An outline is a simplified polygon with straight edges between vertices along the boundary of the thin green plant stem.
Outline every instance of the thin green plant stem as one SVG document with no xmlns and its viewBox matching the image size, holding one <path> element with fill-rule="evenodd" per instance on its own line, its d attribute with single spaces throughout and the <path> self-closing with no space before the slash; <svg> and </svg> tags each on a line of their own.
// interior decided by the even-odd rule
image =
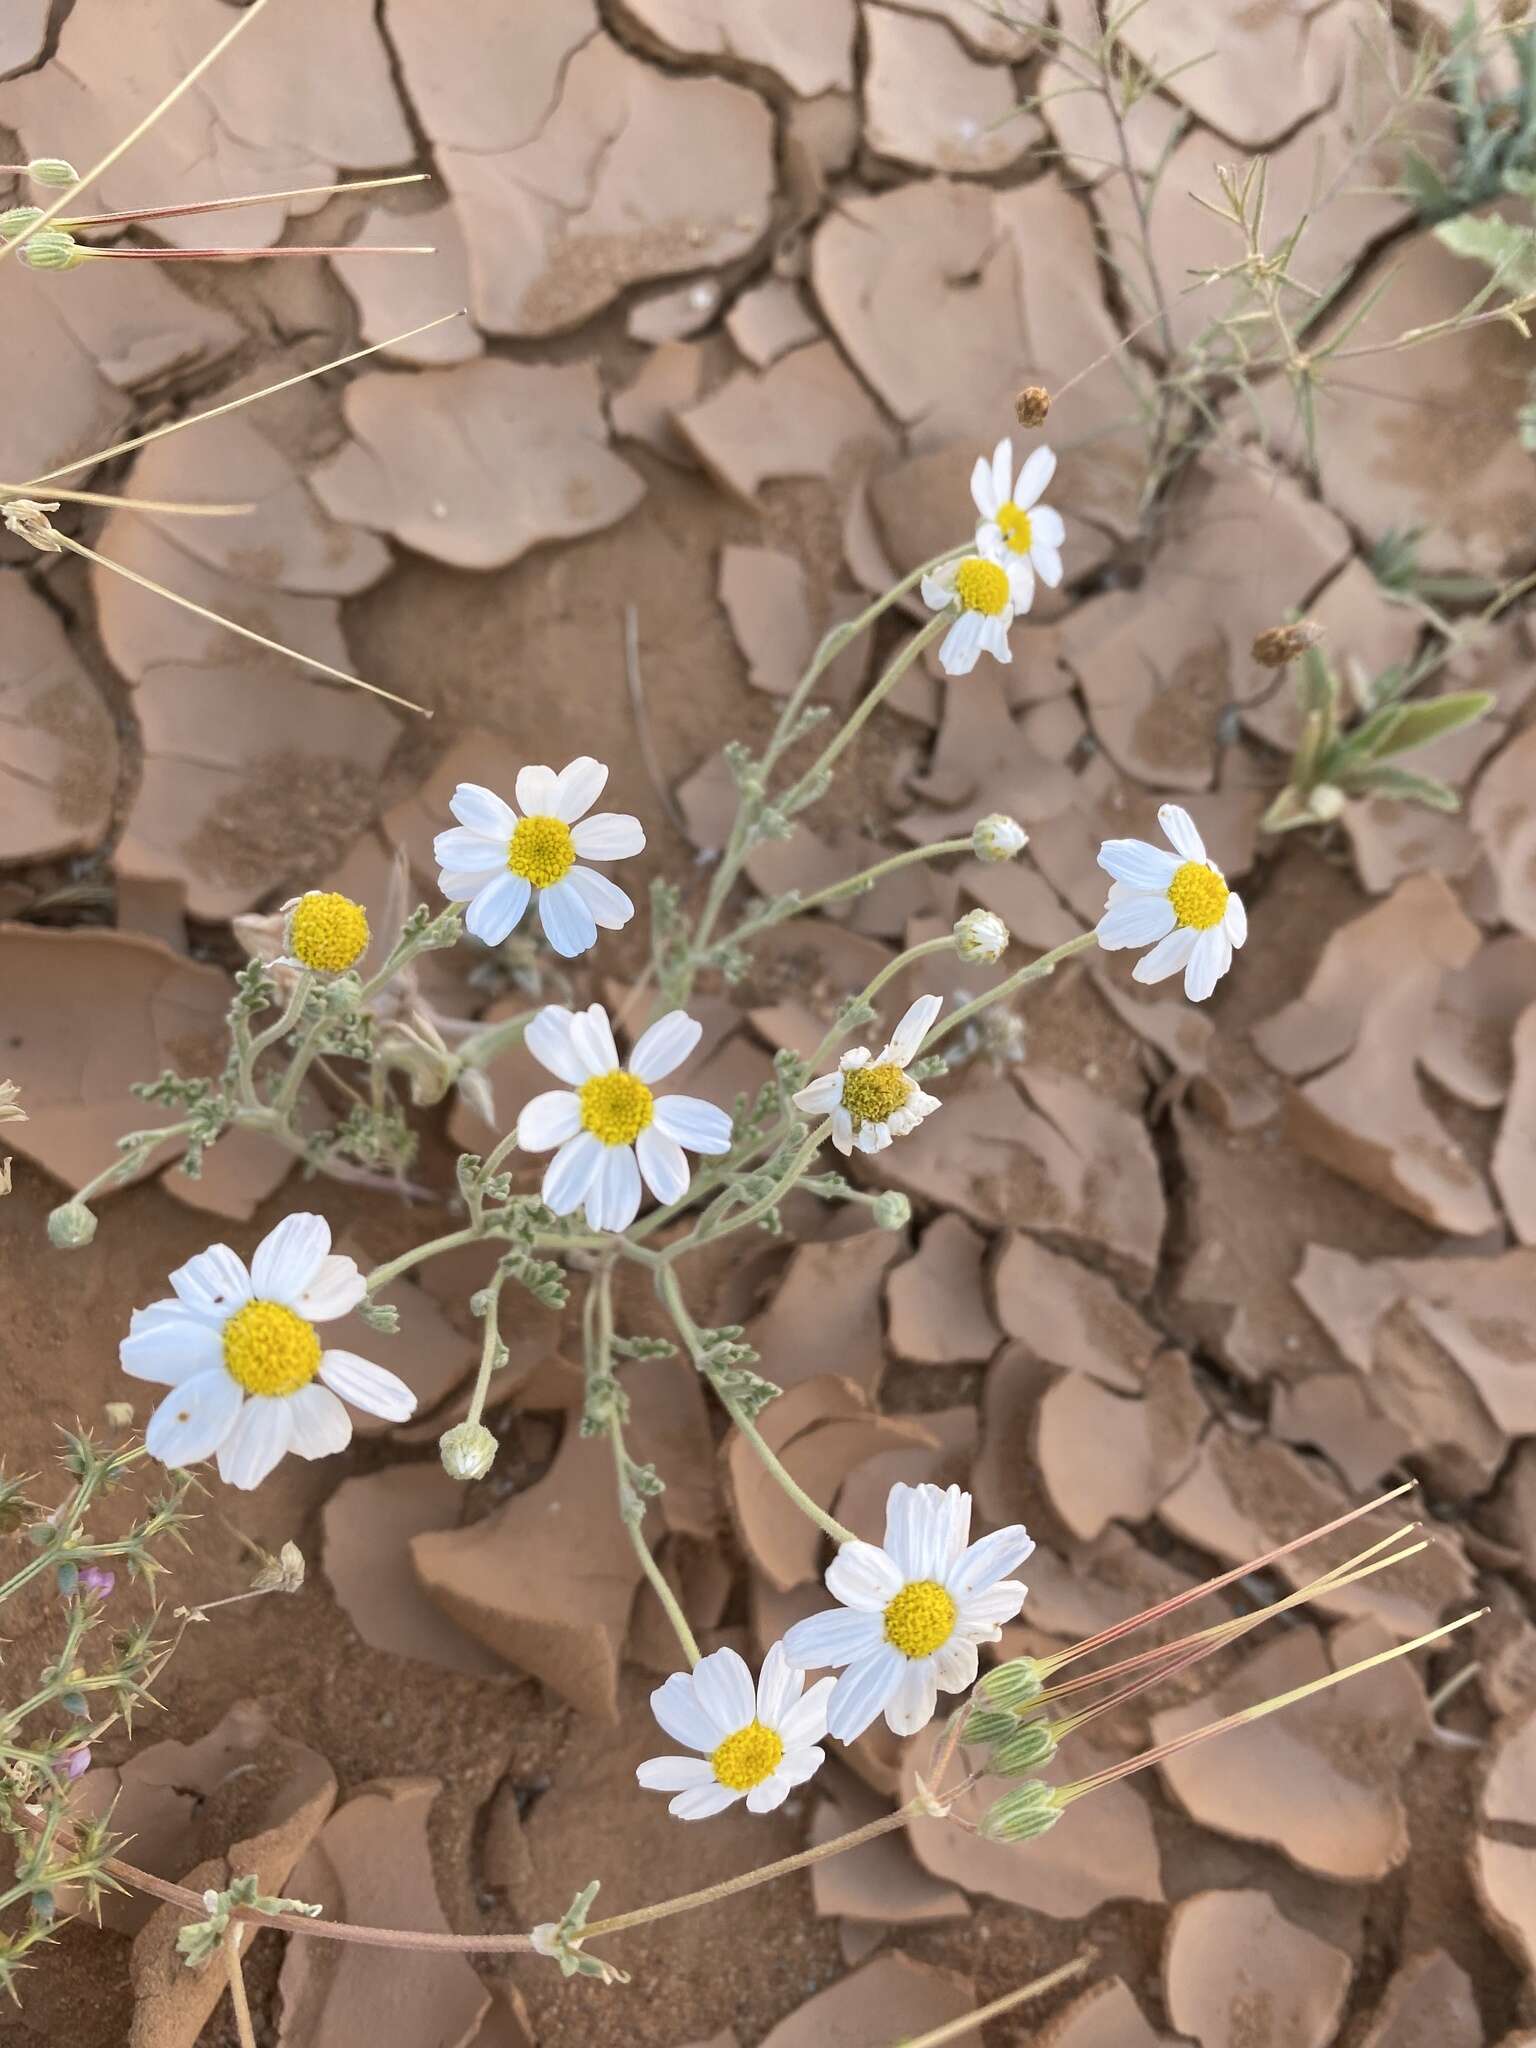
<svg viewBox="0 0 1536 2048">
<path fill-rule="evenodd" d="M 817 758 L 780 801 L 783 808 L 792 813 L 805 799 L 807 792 L 822 775 L 828 774 L 868 721 L 920 655 L 954 622 L 954 609 L 951 605 L 938 613 L 913 635 L 893 659 L 876 683 L 860 701 L 849 718 Z"/>
<path fill-rule="evenodd" d="M 499 1330 L 499 1302 L 506 1275 L 498 1268 L 485 1290 L 482 1344 L 476 1376 L 464 1422 L 466 1429 L 480 1425 L 490 1380 L 496 1367 L 496 1356 L 500 1341 Z"/>
<path fill-rule="evenodd" d="M 943 1039 L 967 1023 L 979 1012 L 1009 997 L 1031 982 L 1051 975 L 1062 962 L 1097 943 L 1097 932 L 1089 931 L 1067 941 L 1029 963 L 992 989 L 977 997 L 937 1023 L 924 1041 L 923 1052 L 930 1052 Z"/>
<path fill-rule="evenodd" d="M 763 915 L 749 919 L 730 933 L 722 943 L 733 946 L 792 916 L 797 917 L 842 899 L 866 893 L 892 874 L 919 863 L 973 851 L 972 838 L 968 835 L 904 850 L 839 882 L 830 884 L 795 903 L 778 915 Z"/>
<path fill-rule="evenodd" d="M 1040 1998 L 1081 1976 L 1096 1958 L 1096 1951 L 1091 1948 L 1069 1962 L 967 2014 L 902 2043 L 900 2048 L 938 2048 L 976 2033 L 992 2020 L 1027 2002 Z"/>
</svg>

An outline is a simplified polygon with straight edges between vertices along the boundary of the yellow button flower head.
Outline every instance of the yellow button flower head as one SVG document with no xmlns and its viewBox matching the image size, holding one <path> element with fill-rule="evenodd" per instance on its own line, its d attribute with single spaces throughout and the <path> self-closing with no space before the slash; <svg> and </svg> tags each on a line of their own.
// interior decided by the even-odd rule
<svg viewBox="0 0 1536 2048">
<path fill-rule="evenodd" d="M 371 939 L 365 908 L 339 892 L 309 891 L 284 906 L 284 962 L 325 974 L 339 974 L 355 966 L 365 953 Z"/>
<path fill-rule="evenodd" d="M 1190 815 L 1180 806 L 1166 804 L 1159 808 L 1158 823 L 1175 851 L 1170 852 L 1137 839 L 1110 840 L 1101 847 L 1097 862 L 1113 878 L 1105 910 L 1096 928 L 1100 946 L 1109 951 L 1145 945 L 1152 948 L 1135 966 L 1132 977 L 1143 983 L 1156 983 L 1182 970 L 1186 995 L 1195 1002 L 1208 998 L 1248 935 L 1244 904 L 1207 855 L 1203 840 Z"/>
<path fill-rule="evenodd" d="M 880 1152 L 943 1105 L 908 1077 L 906 1072 L 943 1005 L 940 997 L 919 997 L 904 1015 L 890 1041 L 876 1057 L 865 1046 L 848 1049 L 835 1072 L 817 1079 L 794 1095 L 794 1105 L 809 1117 L 831 1117 L 833 1145 L 843 1154 Z"/>
<path fill-rule="evenodd" d="M 642 1787 L 674 1794 L 668 1811 L 685 1821 L 707 1818 L 744 1799 L 749 1811 L 763 1814 L 780 1806 L 793 1788 L 807 1781 L 825 1761 L 826 1708 L 835 1682 L 824 1678 L 806 1690 L 804 1672 L 791 1666 L 780 1643 L 769 1649 L 755 1688 L 748 1666 L 736 1651 L 726 1648 L 702 1658 L 691 1673 L 675 1673 L 652 1696 L 652 1710 L 665 1733 L 699 1755 L 668 1755 L 640 1763 L 635 1774 Z"/>
</svg>

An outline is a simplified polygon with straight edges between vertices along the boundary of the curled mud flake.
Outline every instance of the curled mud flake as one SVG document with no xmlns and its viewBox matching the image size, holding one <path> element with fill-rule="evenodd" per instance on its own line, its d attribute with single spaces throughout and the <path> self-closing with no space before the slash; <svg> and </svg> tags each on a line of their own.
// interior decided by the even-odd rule
<svg viewBox="0 0 1536 2048">
<path fill-rule="evenodd" d="M 941 1216 L 924 1232 L 917 1254 L 890 1274 L 886 1287 L 891 1346 L 898 1356 L 919 1364 L 938 1366 L 981 1362 L 991 1356 L 1002 1336 L 988 1304 L 984 1273 L 988 1241 L 960 1216 Z"/>
<path fill-rule="evenodd" d="M 783 1270 L 778 1289 L 769 1307 L 749 1325 L 748 1339 L 760 1355 L 757 1369 L 773 1383 L 786 1388 L 830 1373 L 854 1382 L 872 1401 L 887 1363 L 880 1303 L 887 1273 L 904 1248 L 899 1233 L 871 1230 L 822 1244 L 812 1243 L 796 1246 Z"/>
<path fill-rule="evenodd" d="M 1115 1976 L 1099 1983 L 1051 2019 L 1037 2037 L 1037 2048 L 1175 2048 L 1172 2038 L 1154 2029 L 1123 1980 Z"/>
<path fill-rule="evenodd" d="M 18 574 L 0 576 L 0 732 L 5 738 L 0 766 L 0 859 L 44 859 L 95 845 L 107 828 L 118 779 L 118 744 L 114 723 L 92 680 L 77 659 L 54 613 Z"/>
<path fill-rule="evenodd" d="M 873 152 L 917 168 L 955 175 L 991 175 L 1016 165 L 1038 145 L 1045 132 L 1039 119 L 1023 112 L 1008 69 L 976 61 L 943 22 L 882 5 L 865 8 L 868 60 L 864 80 L 865 140 Z"/>
<path fill-rule="evenodd" d="M 753 0 L 630 0 L 629 13 L 671 56 L 707 58 L 728 66 L 768 68 L 795 94 L 809 99 L 831 91 L 851 91 L 854 85 L 853 46 L 857 22 L 853 0 L 781 0 L 772 9 L 760 9 Z"/>
<path fill-rule="evenodd" d="M 819 341 L 783 355 L 762 373 L 740 372 L 698 404 L 679 415 L 678 426 L 700 461 L 729 489 L 751 504 L 764 481 L 797 477 L 835 478 L 858 457 L 888 453 L 893 443 L 884 415 L 831 343 Z"/>
<path fill-rule="evenodd" d="M 1286 1919 L 1266 1893 L 1254 1890 L 1206 1891 L 1182 1902 L 1173 1913 L 1164 1954 L 1164 1991 L 1171 2023 L 1204 2048 L 1252 2048 L 1261 2041 L 1275 2048 L 1323 2048 L 1334 2040 L 1354 1970 L 1348 1953 Z"/>
<path fill-rule="evenodd" d="M 975 2009 L 976 2001 L 970 1980 L 897 1952 L 879 1957 L 813 1997 L 764 2036 L 761 2048 L 822 2048 L 839 2041 L 907 2039 L 962 2018 Z"/>
<path fill-rule="evenodd" d="M 1470 1977 L 1443 1950 L 1435 1949 L 1408 1959 L 1394 1974 L 1360 2042 L 1360 2048 L 1416 2048 L 1417 2043 L 1430 2042 L 1437 2048 L 1484 2048 L 1485 2037 Z"/>
</svg>

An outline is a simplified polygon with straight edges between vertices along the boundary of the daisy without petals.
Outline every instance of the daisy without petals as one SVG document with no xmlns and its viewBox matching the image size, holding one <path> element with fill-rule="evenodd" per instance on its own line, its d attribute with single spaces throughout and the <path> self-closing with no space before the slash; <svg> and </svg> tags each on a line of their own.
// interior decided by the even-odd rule
<svg viewBox="0 0 1536 2048">
<path fill-rule="evenodd" d="M 1248 936 L 1244 904 L 1209 858 L 1200 834 L 1189 814 L 1178 805 L 1160 806 L 1158 822 L 1173 848 L 1171 852 L 1136 839 L 1110 840 L 1101 847 L 1097 863 L 1113 877 L 1104 913 L 1096 928 L 1099 945 L 1108 951 L 1148 945 L 1152 949 L 1134 965 L 1133 977 L 1142 983 L 1156 983 L 1182 970 L 1186 995 L 1197 1002 L 1208 997 Z"/>
<path fill-rule="evenodd" d="M 516 809 L 479 784 L 459 783 L 449 806 L 459 825 L 436 836 L 433 853 L 440 866 L 439 886 L 449 900 L 466 903 L 465 928 L 487 945 L 499 945 L 520 922 L 533 895 L 537 893 L 540 923 L 552 949 L 563 957 L 575 957 L 595 945 L 598 928 L 619 930 L 635 915 L 631 897 L 583 862 L 610 861 L 638 855 L 647 841 L 637 818 L 617 813 L 588 814 L 607 782 L 608 768 L 590 757 L 580 757 L 558 773 L 546 766 L 524 767 L 515 783 Z"/>
<path fill-rule="evenodd" d="M 609 1019 L 599 1004 L 578 1013 L 552 1004 L 541 1011 L 527 1028 L 524 1044 L 539 1062 L 570 1086 L 534 1097 L 521 1112 L 516 1133 L 521 1148 L 538 1153 L 559 1147 L 544 1176 L 540 1198 L 558 1216 L 584 1207 L 593 1230 L 618 1232 L 627 1228 L 639 1211 L 643 1181 L 662 1204 L 678 1200 L 687 1192 L 691 1174 L 684 1150 L 722 1156 L 732 1143 L 731 1116 L 711 1103 L 688 1095 L 655 1095 L 652 1084 L 676 1070 L 698 1045 L 703 1026 L 680 1010 L 669 1013 L 647 1029 L 632 1049 L 627 1069 L 621 1065 Z"/>
<path fill-rule="evenodd" d="M 807 1781 L 826 1759 L 819 1745 L 827 1730 L 827 1706 L 835 1681 L 822 1678 L 805 1691 L 804 1673 L 790 1664 L 780 1643 L 769 1649 L 755 1688 L 748 1665 L 729 1647 L 702 1658 L 691 1673 L 676 1673 L 651 1695 L 652 1710 L 665 1733 L 699 1755 L 668 1755 L 640 1763 L 635 1774 L 642 1787 L 674 1794 L 668 1811 L 685 1821 L 707 1818 L 744 1799 L 750 1811 L 763 1814 L 781 1805 L 793 1788 Z"/>
<path fill-rule="evenodd" d="M 1011 554 L 1000 560 L 978 553 L 951 560 L 922 578 L 921 590 L 924 601 L 934 611 L 957 609 L 957 614 L 939 647 L 940 666 L 952 677 L 971 673 L 983 650 L 1002 663 L 1012 662 L 1008 634 L 1016 615 L 1027 611 L 1034 597 L 1034 575 L 1028 560 Z"/>
<path fill-rule="evenodd" d="M 1001 1625 L 1017 1616 L 1026 1595 L 1025 1585 L 1007 1577 L 1035 1548 L 1022 1525 L 1011 1525 L 969 1544 L 972 1498 L 958 1488 L 898 1483 L 890 1491 L 883 1547 L 856 1540 L 842 1545 L 826 1574 L 826 1586 L 842 1606 L 793 1624 L 783 1641 L 789 1662 L 801 1668 L 842 1667 L 826 1714 L 829 1734 L 851 1743 L 883 1712 L 888 1726 L 897 1735 L 912 1735 L 934 1716 L 938 1692 L 965 1692 L 978 1677 L 978 1644 L 999 1640 Z"/>
<path fill-rule="evenodd" d="M 897 1137 L 907 1135 L 943 1104 L 912 1081 L 904 1071 L 918 1054 L 926 1034 L 942 1009 L 942 999 L 931 995 L 916 999 L 902 1018 L 890 1041 L 876 1057 L 863 1047 L 851 1048 L 842 1055 L 838 1070 L 809 1084 L 793 1097 L 794 1105 L 808 1116 L 832 1118 L 832 1143 L 842 1154 L 881 1152 Z"/>
<path fill-rule="evenodd" d="M 220 1477 L 237 1488 L 255 1488 L 289 1450 L 309 1460 L 340 1451 L 349 1443 L 353 1426 L 342 1401 L 395 1423 L 413 1415 L 416 1396 L 398 1376 L 344 1349 L 324 1348 L 316 1325 L 344 1316 L 365 1297 L 365 1281 L 351 1257 L 330 1254 L 330 1226 L 320 1215 L 300 1213 L 285 1218 L 258 1246 L 248 1267 L 227 1245 L 216 1244 L 169 1275 L 174 1297 L 133 1312 L 129 1336 L 120 1343 L 120 1363 L 131 1376 L 171 1387 L 147 1424 L 146 1445 L 151 1454 L 169 1466 L 187 1466 L 216 1454 Z"/>
<path fill-rule="evenodd" d="M 1026 562 L 1031 571 L 1030 594 L 1017 608 L 1024 612 L 1032 601 L 1034 575 L 1053 589 L 1060 583 L 1063 574 L 1060 549 L 1066 533 L 1060 513 L 1038 501 L 1054 475 L 1057 460 L 1051 448 L 1042 445 L 1030 454 L 1013 480 L 1011 442 L 1005 438 L 998 443 L 989 464 L 985 457 L 978 458 L 971 477 L 972 498 L 981 517 L 975 541 L 980 552 L 1000 559 Z"/>
</svg>

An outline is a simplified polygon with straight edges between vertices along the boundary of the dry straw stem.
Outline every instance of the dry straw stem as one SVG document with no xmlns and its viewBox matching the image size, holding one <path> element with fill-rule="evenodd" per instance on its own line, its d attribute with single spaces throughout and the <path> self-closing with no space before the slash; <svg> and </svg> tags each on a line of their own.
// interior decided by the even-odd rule
<svg viewBox="0 0 1536 2048">
<path fill-rule="evenodd" d="M 1029 1983 L 1003 1995 L 974 2011 L 900 2044 L 900 2048 L 942 2048 L 942 2044 L 963 2040 L 977 2032 L 990 2021 L 1029 2001 L 1040 1998 L 1081 1976 L 1096 1959 L 1097 1952 L 1091 1947 L 1072 1960 Z"/>
</svg>

